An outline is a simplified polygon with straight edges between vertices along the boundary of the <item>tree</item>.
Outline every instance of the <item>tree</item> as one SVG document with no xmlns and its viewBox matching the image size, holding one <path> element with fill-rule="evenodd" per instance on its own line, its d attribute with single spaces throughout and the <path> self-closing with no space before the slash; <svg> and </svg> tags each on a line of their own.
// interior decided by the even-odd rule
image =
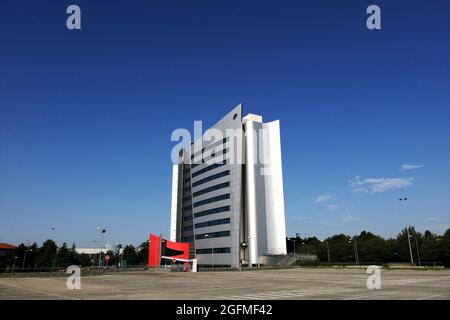
<svg viewBox="0 0 450 320">
<path fill-rule="evenodd" d="M 439 252 L 438 255 L 439 259 L 443 262 L 445 267 L 449 268 L 450 266 L 450 229 L 447 229 L 443 236 L 439 238 L 439 244 L 438 248 Z"/>
<path fill-rule="evenodd" d="M 149 245 L 148 241 L 145 241 L 144 243 L 143 241 L 139 247 L 139 250 L 137 256 L 137 263 L 140 265 L 145 265 L 148 263 L 148 259 Z"/>
<path fill-rule="evenodd" d="M 329 244 L 330 254 L 332 261 L 345 262 L 350 262 L 354 261 L 353 252 L 353 246 L 349 242 L 349 236 L 343 234 L 339 234 L 326 239 Z"/>
<path fill-rule="evenodd" d="M 78 256 L 78 261 L 79 265 L 84 266 L 91 266 L 92 264 L 91 258 L 89 254 L 88 254 L 83 253 Z"/>
<path fill-rule="evenodd" d="M 71 258 L 69 248 L 68 250 L 67 245 L 66 243 L 62 243 L 64 244 L 57 250 L 56 255 L 54 261 L 54 266 L 59 267 L 68 267 L 70 264 L 71 266 Z"/>
<path fill-rule="evenodd" d="M 422 261 L 427 262 L 438 262 L 439 258 L 439 237 L 435 234 L 432 233 L 428 230 L 426 230 L 424 234 L 419 241 L 418 246 L 419 244 L 420 256 Z"/>
<path fill-rule="evenodd" d="M 385 249 L 386 241 L 382 237 L 378 236 L 366 231 L 362 231 L 359 236 L 356 236 L 355 239 L 357 243 L 358 254 L 360 262 L 368 262 L 381 263 L 386 261 L 386 256 Z"/>
<path fill-rule="evenodd" d="M 135 248 L 131 245 L 128 245 L 124 248 L 123 253 L 123 260 L 127 262 L 125 263 L 128 265 L 135 265 L 137 260 L 137 256 Z"/>
<path fill-rule="evenodd" d="M 15 264 L 16 264 L 15 266 L 16 268 L 20 268 L 22 267 L 25 255 L 26 250 L 27 252 L 27 248 L 22 242 L 17 248 L 15 254 L 15 255 L 17 258 Z"/>
<path fill-rule="evenodd" d="M 37 266 L 42 267 L 50 267 L 54 265 L 54 261 L 57 250 L 57 246 L 53 240 L 47 239 L 39 249 L 37 249 L 37 255 L 36 262 Z"/>
<path fill-rule="evenodd" d="M 113 265 L 117 265 L 119 262 L 119 255 L 115 253 L 111 250 L 108 250 L 105 255 L 105 257 L 108 256 L 109 258 L 109 260 L 107 262 L 105 259 L 105 265 L 111 266 Z"/>
</svg>

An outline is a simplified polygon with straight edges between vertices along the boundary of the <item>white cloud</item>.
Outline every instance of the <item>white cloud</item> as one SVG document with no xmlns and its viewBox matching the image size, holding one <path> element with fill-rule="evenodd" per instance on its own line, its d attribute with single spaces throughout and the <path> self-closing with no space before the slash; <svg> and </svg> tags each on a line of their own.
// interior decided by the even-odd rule
<svg viewBox="0 0 450 320">
<path fill-rule="evenodd" d="M 425 219 L 424 220 L 424 221 L 429 222 L 439 222 L 442 220 L 436 217 L 430 217 Z"/>
<path fill-rule="evenodd" d="M 362 188 L 357 188 L 353 189 L 350 191 L 351 193 L 362 192 L 366 192 L 367 194 L 368 190 L 367 192 L 367 188 L 361 187 Z"/>
<path fill-rule="evenodd" d="M 346 223 L 348 223 L 357 222 L 361 220 L 360 217 L 349 215 L 351 214 L 347 214 L 347 215 L 341 218 L 340 221 Z"/>
<path fill-rule="evenodd" d="M 352 193 L 357 192 L 379 193 L 411 186 L 415 178 L 370 178 L 362 179 L 358 176 L 349 181 L 350 186 L 360 186 L 351 190 Z"/>
<path fill-rule="evenodd" d="M 417 164 L 402 164 L 401 166 L 401 170 L 404 171 L 411 170 L 423 167 L 423 165 Z"/>
<path fill-rule="evenodd" d="M 327 205 L 327 208 L 330 210 L 334 210 L 338 208 L 338 205 L 336 204 L 331 204 Z"/>
<path fill-rule="evenodd" d="M 300 220 L 307 220 L 308 218 L 309 217 L 301 216 L 289 216 L 293 219 Z"/>
<path fill-rule="evenodd" d="M 360 176 L 355 176 L 353 179 L 348 181 L 349 185 L 355 186 L 356 185 L 362 185 L 363 183 L 363 181 L 362 181 Z"/>
<path fill-rule="evenodd" d="M 326 201 L 331 199 L 334 197 L 331 195 L 319 195 L 315 200 L 316 203 L 318 203 Z"/>
<path fill-rule="evenodd" d="M 450 226 L 450 225 L 441 219 L 437 217 L 428 217 L 424 219 L 423 219 L 421 223 L 418 224 L 418 229 L 421 230 L 425 231 L 426 230 L 430 230 L 431 232 L 440 233 L 444 233 Z"/>
</svg>

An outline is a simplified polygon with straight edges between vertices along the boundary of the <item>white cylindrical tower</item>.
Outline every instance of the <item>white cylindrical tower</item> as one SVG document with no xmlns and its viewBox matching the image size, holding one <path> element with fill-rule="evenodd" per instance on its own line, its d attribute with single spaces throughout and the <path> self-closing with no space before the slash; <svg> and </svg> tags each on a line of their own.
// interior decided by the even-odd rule
<svg viewBox="0 0 450 320">
<path fill-rule="evenodd" d="M 245 175 L 246 179 L 245 186 L 245 202 L 246 222 L 246 226 L 248 241 L 248 262 L 249 266 L 258 263 L 257 228 L 257 204 L 255 180 L 257 157 L 257 140 L 255 126 L 255 122 L 247 119 L 244 123 L 245 133 Z"/>
</svg>

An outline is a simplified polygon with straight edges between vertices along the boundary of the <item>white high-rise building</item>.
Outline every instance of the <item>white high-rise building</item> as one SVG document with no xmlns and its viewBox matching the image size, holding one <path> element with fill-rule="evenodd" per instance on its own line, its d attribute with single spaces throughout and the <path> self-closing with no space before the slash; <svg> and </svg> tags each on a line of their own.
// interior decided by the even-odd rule
<svg viewBox="0 0 450 320">
<path fill-rule="evenodd" d="M 170 240 L 175 241 L 190 242 L 190 258 L 196 258 L 199 265 L 224 266 L 237 267 L 242 264 L 252 266 L 277 263 L 280 256 L 286 255 L 286 235 L 279 120 L 263 124 L 261 116 L 250 114 L 242 118 L 242 105 L 239 105 L 204 133 L 202 137 L 191 142 L 190 147 L 181 149 L 180 154 L 180 163 L 173 166 L 171 221 Z"/>
</svg>

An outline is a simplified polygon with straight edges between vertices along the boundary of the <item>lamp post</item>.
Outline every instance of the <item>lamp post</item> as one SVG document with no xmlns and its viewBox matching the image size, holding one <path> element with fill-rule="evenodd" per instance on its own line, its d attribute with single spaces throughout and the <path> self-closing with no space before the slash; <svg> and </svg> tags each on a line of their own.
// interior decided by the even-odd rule
<svg viewBox="0 0 450 320">
<path fill-rule="evenodd" d="M 304 242 L 302 242 L 302 245 L 306 245 L 307 247 L 307 251 L 309 257 L 310 253 L 309 245 Z"/>
<path fill-rule="evenodd" d="M 34 251 L 31 249 L 25 249 L 23 261 L 22 265 L 22 269 L 26 268 L 25 267 L 26 253 L 29 251 L 30 252 Z"/>
<path fill-rule="evenodd" d="M 420 257 L 418 244 L 417 237 L 418 236 L 414 237 L 411 235 L 409 236 L 412 237 L 415 239 L 416 247 L 418 258 L 418 262 L 420 267 L 421 266 L 421 262 Z"/>
<path fill-rule="evenodd" d="M 95 263 L 96 257 L 95 248 L 97 247 L 97 243 L 96 245 L 97 241 L 95 240 L 93 240 L 94 251 L 92 261 L 92 267 L 95 267 Z"/>
<path fill-rule="evenodd" d="M 296 257 L 296 239 L 294 239 L 288 238 L 289 241 L 293 241 L 294 243 L 294 257 Z"/>
<path fill-rule="evenodd" d="M 327 247 L 327 252 L 328 260 L 329 264 L 331 262 L 330 260 L 330 256 L 329 245 L 328 241 L 324 240 L 321 241 L 324 242 L 325 242 Z"/>
<path fill-rule="evenodd" d="M 16 261 L 18 257 L 16 256 L 14 256 L 13 265 L 13 273 L 14 273 L 16 262 Z"/>
<path fill-rule="evenodd" d="M 359 265 L 359 257 L 358 252 L 357 243 L 356 239 L 349 239 L 349 241 L 347 242 L 352 243 L 353 241 L 354 250 L 355 260 L 355 264 L 358 265 Z"/>
<path fill-rule="evenodd" d="M 103 241 L 104 243 L 104 234 L 106 233 L 106 229 L 103 227 L 98 227 L 97 229 L 101 234 L 101 246 L 99 254 L 99 266 L 101 265 L 102 259 L 101 261 L 103 246 L 104 246 Z"/>
<path fill-rule="evenodd" d="M 214 236 L 211 234 L 207 234 L 203 237 L 206 238 L 211 238 L 211 269 L 215 268 L 214 267 L 214 241 L 213 243 Z"/>
<path fill-rule="evenodd" d="M 407 226 L 407 235 L 409 248 L 411 263 L 413 266 L 414 262 L 412 252 L 411 243 L 410 239 L 409 226 Z M 405 197 L 401 198 L 399 198 L 399 201 L 401 202 L 405 202 L 409 199 Z"/>
<path fill-rule="evenodd" d="M 56 228 L 54 227 L 49 228 L 51 229 L 50 239 L 53 240 L 54 240 L 54 233 Z"/>
</svg>

